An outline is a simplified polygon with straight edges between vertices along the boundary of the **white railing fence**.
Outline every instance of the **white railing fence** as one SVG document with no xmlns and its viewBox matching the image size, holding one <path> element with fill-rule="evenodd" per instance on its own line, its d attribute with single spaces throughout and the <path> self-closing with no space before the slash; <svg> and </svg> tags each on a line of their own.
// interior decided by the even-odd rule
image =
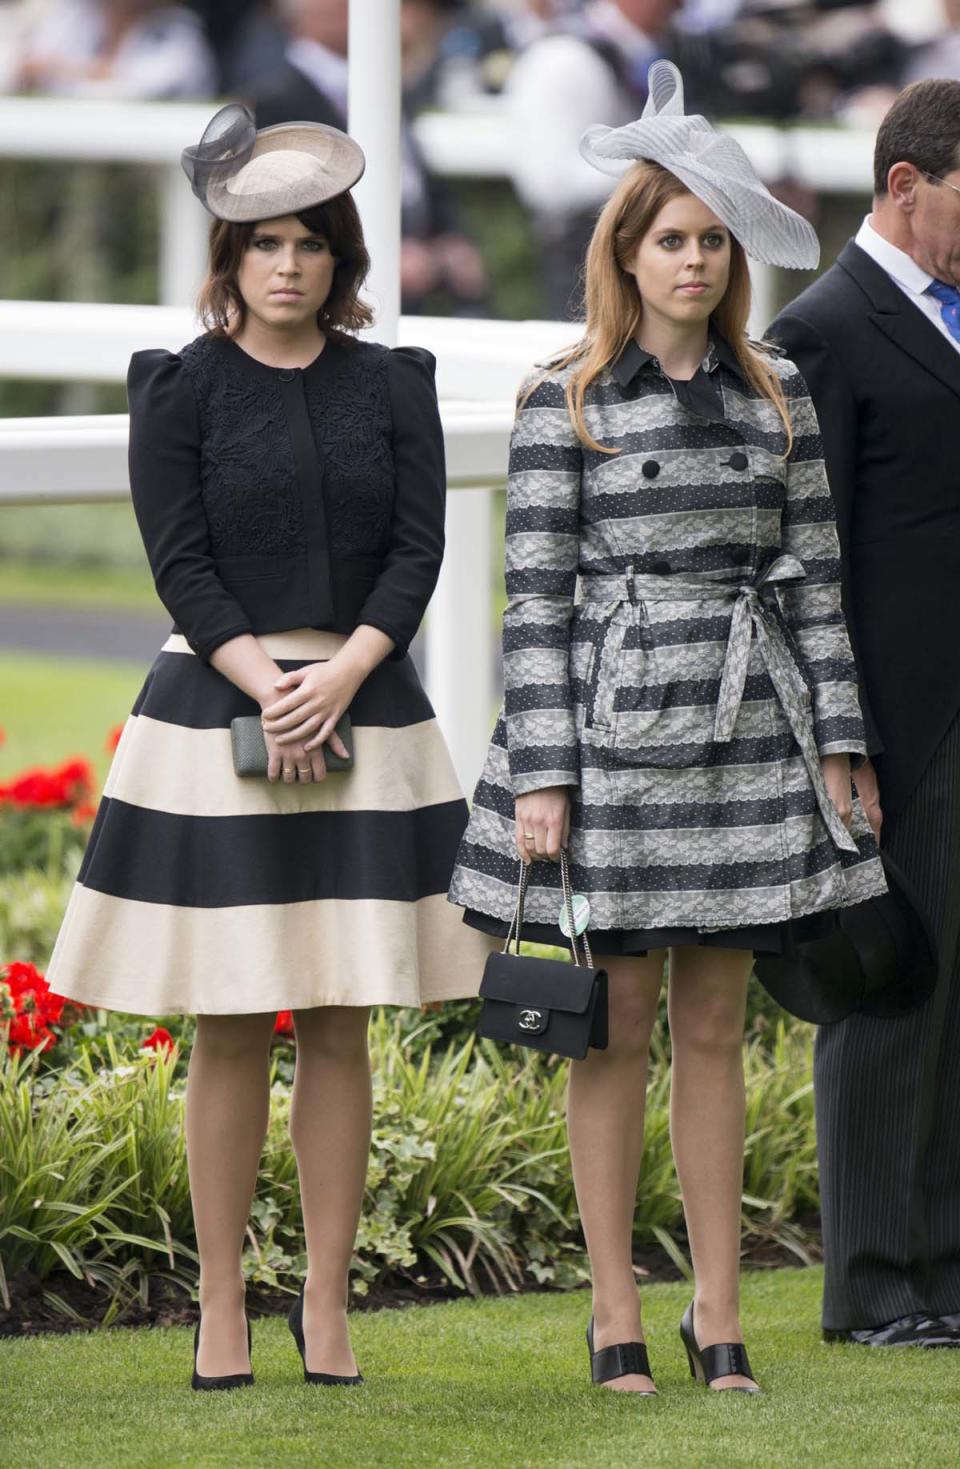
<svg viewBox="0 0 960 1469">
<path fill-rule="evenodd" d="M 398 340 L 428 347 L 436 354 L 448 473 L 447 554 L 426 623 L 427 686 L 463 785 L 469 791 L 479 772 L 490 731 L 494 630 L 491 600 L 492 509 L 489 491 L 504 483 L 515 388 L 526 369 L 570 340 L 570 327 L 550 322 L 508 323 L 401 317 Z M 0 302 L 0 377 L 123 382 L 131 352 L 147 346 L 177 349 L 198 333 L 192 313 L 184 308 L 108 306 L 67 303 Z M 0 505 L 92 503 L 126 500 L 129 496 L 126 453 L 128 428 L 126 415 L 0 419 Z"/>
<path fill-rule="evenodd" d="M 160 265 L 160 302 L 180 306 L 192 300 L 198 287 L 210 217 L 186 187 L 179 163 L 181 148 L 199 139 L 214 107 L 214 103 L 155 103 L 0 96 L 0 157 L 141 163 L 156 170 L 159 193 Z M 873 135 L 864 129 L 735 123 L 724 125 L 741 143 L 762 178 L 769 183 L 786 177 L 822 193 L 869 193 L 871 189 Z M 464 178 L 511 178 L 511 157 L 518 145 L 509 111 L 502 101 L 495 99 L 479 109 L 457 113 L 425 114 L 415 121 L 416 134 L 431 167 L 440 174 Z M 765 271 L 753 277 L 761 300 L 769 289 Z"/>
</svg>

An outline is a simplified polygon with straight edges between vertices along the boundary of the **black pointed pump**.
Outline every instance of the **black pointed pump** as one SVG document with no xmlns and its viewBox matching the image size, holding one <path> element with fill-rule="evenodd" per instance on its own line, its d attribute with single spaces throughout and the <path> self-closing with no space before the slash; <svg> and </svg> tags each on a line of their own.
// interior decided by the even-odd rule
<svg viewBox="0 0 960 1469">
<path fill-rule="evenodd" d="M 194 1367 L 190 1386 L 197 1391 L 222 1391 L 254 1385 L 253 1372 L 214 1376 L 203 1376 L 197 1372 L 197 1362 L 201 1324 L 198 1320 L 195 1331 L 194 1348 Z M 248 1352 L 252 1352 L 252 1339 L 249 1321 L 247 1324 Z"/>
<path fill-rule="evenodd" d="M 305 1351 L 305 1342 L 303 1330 L 303 1313 L 304 1303 L 303 1290 L 288 1313 L 288 1324 L 297 1346 L 303 1363 L 304 1379 L 306 1383 L 330 1386 L 351 1386 L 358 1385 L 364 1381 L 361 1372 L 354 1375 L 340 1375 L 309 1371 L 306 1366 Z"/>
</svg>

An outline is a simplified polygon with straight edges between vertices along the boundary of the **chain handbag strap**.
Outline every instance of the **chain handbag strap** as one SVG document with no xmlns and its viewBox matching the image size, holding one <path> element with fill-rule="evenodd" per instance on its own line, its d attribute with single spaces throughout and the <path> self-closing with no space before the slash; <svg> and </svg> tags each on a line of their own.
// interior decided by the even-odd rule
<svg viewBox="0 0 960 1469">
<path fill-rule="evenodd" d="M 580 958 L 575 930 L 572 889 L 567 851 L 562 848 L 560 858 L 561 880 L 570 936 L 569 941 L 574 964 L 580 967 L 593 967 L 593 957 L 586 932 L 579 936 L 583 947 L 584 959 Z M 503 953 L 510 953 L 511 940 L 515 940 L 515 952 L 519 957 L 524 904 L 531 864 L 521 861 L 516 907 L 507 935 Z"/>
</svg>

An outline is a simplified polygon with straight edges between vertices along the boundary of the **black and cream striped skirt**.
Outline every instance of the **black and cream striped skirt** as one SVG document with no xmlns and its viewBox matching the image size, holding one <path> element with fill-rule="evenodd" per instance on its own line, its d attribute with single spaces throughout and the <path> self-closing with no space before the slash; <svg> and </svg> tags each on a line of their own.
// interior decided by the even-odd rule
<svg viewBox="0 0 960 1469">
<path fill-rule="evenodd" d="M 171 635 L 152 666 L 119 743 L 86 853 L 46 975 L 54 991 L 82 1003 L 140 1014 L 238 1014 L 329 1005 L 419 1004 L 476 995 L 490 941 L 466 927 L 445 897 L 468 812 L 441 732 L 410 658 L 384 662 L 366 679 L 350 708 L 356 757 L 352 771 L 331 772 L 321 784 L 290 785 L 234 775 L 229 727 L 233 717 L 259 713 L 256 703 L 192 653 L 183 636 Z M 345 640 L 341 635 L 307 629 L 262 636 L 259 642 L 285 671 L 332 657 Z"/>
</svg>

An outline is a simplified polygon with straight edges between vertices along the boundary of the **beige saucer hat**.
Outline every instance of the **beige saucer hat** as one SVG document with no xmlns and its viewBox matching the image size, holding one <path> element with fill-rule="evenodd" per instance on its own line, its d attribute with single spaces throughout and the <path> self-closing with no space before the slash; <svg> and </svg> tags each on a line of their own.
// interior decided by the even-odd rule
<svg viewBox="0 0 960 1469">
<path fill-rule="evenodd" d="M 184 149 L 180 160 L 195 194 L 211 215 L 232 222 L 252 222 L 294 214 L 325 202 L 349 190 L 362 177 L 366 162 L 360 146 L 347 134 L 331 126 L 298 121 L 257 130 L 253 114 L 242 104 L 232 102 L 219 110 L 207 126 L 197 147 Z"/>
<path fill-rule="evenodd" d="M 682 76 L 674 63 L 660 59 L 648 71 L 648 99 L 640 118 L 617 129 L 595 124 L 584 133 L 579 144 L 582 157 L 596 169 L 620 177 L 625 163 L 643 159 L 655 161 L 680 179 L 692 193 L 710 207 L 752 258 L 760 263 L 791 268 L 815 269 L 819 260 L 819 241 L 811 223 L 774 197 L 759 178 L 742 146 L 730 135 L 714 128 L 703 116 L 685 114 Z"/>
</svg>

